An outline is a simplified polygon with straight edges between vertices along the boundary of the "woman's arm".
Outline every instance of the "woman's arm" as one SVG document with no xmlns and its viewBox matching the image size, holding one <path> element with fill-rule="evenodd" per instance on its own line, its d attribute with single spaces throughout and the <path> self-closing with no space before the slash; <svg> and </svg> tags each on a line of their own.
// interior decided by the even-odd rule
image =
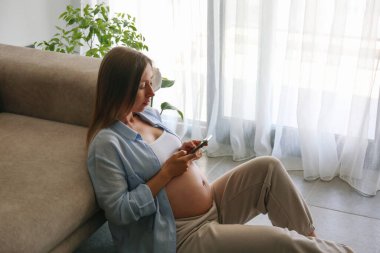
<svg viewBox="0 0 380 253">
<path fill-rule="evenodd" d="M 128 176 L 125 172 L 124 166 L 132 166 L 127 159 L 122 161 L 122 152 L 118 144 L 118 140 L 111 136 L 103 136 L 103 138 L 98 138 L 96 143 L 90 147 L 88 162 L 89 171 L 99 206 L 103 209 L 108 220 L 113 223 L 119 225 L 125 225 L 137 221 L 143 217 L 148 216 L 156 212 L 156 205 L 150 189 L 146 184 L 137 182 L 138 178 L 129 178 L 137 184 L 133 189 L 129 189 L 127 178 Z"/>
<path fill-rule="evenodd" d="M 121 225 L 125 225 L 138 220 L 145 216 L 153 214 L 156 210 L 156 206 L 154 202 L 154 198 L 162 188 L 163 188 L 169 183 L 171 179 L 182 174 L 187 170 L 189 162 L 196 158 L 196 154 L 187 154 L 185 150 L 178 151 L 171 156 L 163 165 L 159 172 L 144 184 L 140 184 L 135 188 L 129 191 L 125 171 L 122 166 L 134 166 L 126 160 L 123 163 L 121 159 L 122 155 L 117 140 L 113 140 L 111 136 L 107 140 L 91 149 L 92 151 L 88 161 L 89 165 L 89 170 L 99 205 L 105 212 L 107 219 L 116 224 Z"/>
</svg>

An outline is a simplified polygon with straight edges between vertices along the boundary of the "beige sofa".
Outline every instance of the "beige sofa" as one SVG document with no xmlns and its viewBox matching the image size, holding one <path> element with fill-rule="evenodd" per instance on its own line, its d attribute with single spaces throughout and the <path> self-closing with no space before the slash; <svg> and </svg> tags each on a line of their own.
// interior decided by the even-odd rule
<svg viewBox="0 0 380 253">
<path fill-rule="evenodd" d="M 86 127 L 89 123 L 95 92 L 96 81 L 100 60 L 91 58 L 37 50 L 0 44 L 0 212 L 0 252 L 73 252 L 82 241 L 86 239 L 105 222 L 104 216 L 97 206 L 90 179 L 87 171 L 85 143 Z"/>
</svg>

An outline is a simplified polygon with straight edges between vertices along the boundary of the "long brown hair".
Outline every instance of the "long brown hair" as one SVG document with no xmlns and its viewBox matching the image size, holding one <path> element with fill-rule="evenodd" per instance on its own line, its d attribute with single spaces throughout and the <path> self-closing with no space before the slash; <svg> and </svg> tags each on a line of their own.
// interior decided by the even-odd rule
<svg viewBox="0 0 380 253">
<path fill-rule="evenodd" d="M 115 47 L 108 52 L 104 57 L 101 63 L 98 75 L 96 97 L 94 113 L 87 134 L 87 147 L 98 132 L 102 129 L 107 128 L 131 110 L 135 100 L 142 74 L 148 64 L 152 65 L 152 61 L 145 55 L 133 49 L 125 47 Z"/>
</svg>

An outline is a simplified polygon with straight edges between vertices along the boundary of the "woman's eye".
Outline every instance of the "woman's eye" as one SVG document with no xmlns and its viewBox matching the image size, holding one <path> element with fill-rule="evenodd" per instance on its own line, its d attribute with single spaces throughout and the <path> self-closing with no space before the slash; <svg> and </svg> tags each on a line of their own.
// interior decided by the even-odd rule
<svg viewBox="0 0 380 253">
<path fill-rule="evenodd" d="M 140 89 L 145 89 L 146 85 L 146 83 L 145 82 L 141 82 L 139 88 Z"/>
<path fill-rule="evenodd" d="M 144 81 L 146 82 L 141 82 L 139 88 L 140 89 L 145 89 L 147 85 L 148 85 L 152 86 L 153 84 L 153 82 L 151 81 Z"/>
</svg>

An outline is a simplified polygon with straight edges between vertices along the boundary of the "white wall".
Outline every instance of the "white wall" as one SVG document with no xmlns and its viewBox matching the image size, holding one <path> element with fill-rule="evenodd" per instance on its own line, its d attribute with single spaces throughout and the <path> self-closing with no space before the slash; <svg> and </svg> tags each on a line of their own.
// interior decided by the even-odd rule
<svg viewBox="0 0 380 253">
<path fill-rule="evenodd" d="M 61 13 L 65 10 L 67 4 L 71 4 L 78 8 L 80 0 L 0 0 L 0 43 L 21 46 L 26 46 L 32 44 L 37 41 L 48 40 L 57 32 L 55 25 L 62 26 L 62 22 L 58 18 Z"/>
</svg>

